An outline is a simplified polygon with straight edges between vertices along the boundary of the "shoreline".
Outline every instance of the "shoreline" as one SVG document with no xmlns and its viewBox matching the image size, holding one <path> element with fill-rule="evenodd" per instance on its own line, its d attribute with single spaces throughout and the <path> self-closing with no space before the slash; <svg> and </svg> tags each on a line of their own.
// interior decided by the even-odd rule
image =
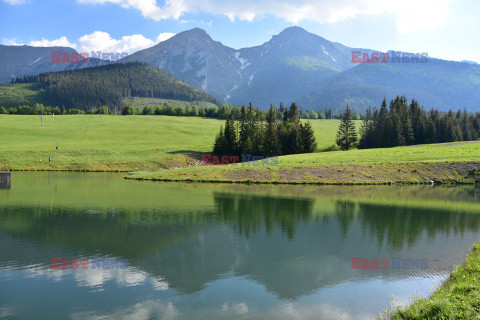
<svg viewBox="0 0 480 320">
<path fill-rule="evenodd" d="M 251 167 L 247 166 L 237 167 L 228 166 L 208 167 L 193 167 L 165 170 L 127 175 L 123 178 L 145 181 L 218 183 L 245 184 L 301 185 L 413 185 L 417 184 L 450 185 L 474 185 L 478 183 L 478 173 L 480 169 L 480 162 L 431 162 L 427 163 L 377 163 L 357 165 L 347 164 L 298 167 Z"/>
<path fill-rule="evenodd" d="M 123 179 L 141 181 L 161 182 L 184 183 L 193 183 L 216 184 L 232 184 L 255 185 L 289 185 L 293 186 L 297 185 L 320 186 L 379 186 L 392 185 L 399 186 L 406 185 L 404 186 L 413 185 L 432 185 L 436 186 L 440 185 L 445 186 L 455 186 L 468 185 L 473 186 L 477 184 L 474 182 L 458 182 L 452 181 L 447 183 L 441 182 L 337 182 L 287 182 L 273 182 L 251 181 L 242 181 L 198 180 L 194 180 L 156 179 L 134 178 L 129 178 L 125 176 Z M 102 172 L 108 173 L 108 171 L 104 171 Z M 63 172 L 69 172 L 68 170 Z M 89 172 L 95 172 L 94 170 Z"/>
<path fill-rule="evenodd" d="M 473 185 L 480 184 L 480 161 L 457 162 L 401 162 L 362 164 L 328 164 L 302 167 L 296 166 L 263 167 L 259 166 L 196 166 L 175 167 L 153 171 L 146 165 L 124 166 L 119 168 L 116 163 L 112 166 L 103 164 L 97 166 L 93 165 L 89 168 L 71 168 L 62 166 L 35 168 L 4 168 L 5 171 L 16 172 L 64 172 L 119 173 L 126 174 L 123 178 L 141 181 L 179 182 L 196 183 L 212 183 L 274 185 L 406 185 Z"/>
<path fill-rule="evenodd" d="M 431 294 L 427 297 L 416 300 L 406 307 L 402 308 L 398 308 L 386 314 L 389 319 L 406 319 L 410 320 L 431 319 L 471 319 L 478 318 L 480 314 L 479 304 L 480 288 L 477 283 L 480 278 L 480 239 L 472 245 L 472 247 L 466 257 L 465 261 L 460 265 L 454 266 L 453 270 L 449 273 L 446 280 Z"/>
</svg>

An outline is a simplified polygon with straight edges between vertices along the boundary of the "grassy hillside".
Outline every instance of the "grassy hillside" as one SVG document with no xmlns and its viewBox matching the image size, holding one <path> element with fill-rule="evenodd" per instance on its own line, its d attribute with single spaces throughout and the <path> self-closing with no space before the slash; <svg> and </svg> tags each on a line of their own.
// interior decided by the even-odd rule
<svg viewBox="0 0 480 320">
<path fill-rule="evenodd" d="M 42 88 L 41 84 L 35 83 L 20 83 L 16 84 L 0 86 L 0 107 L 16 107 L 22 105 L 27 105 L 32 106 L 37 103 L 41 103 L 45 105 L 50 105 L 52 101 L 48 97 L 46 90 Z"/>
<path fill-rule="evenodd" d="M 332 184 L 355 183 L 428 183 L 433 180 L 445 182 L 472 183 L 480 176 L 480 164 L 478 156 L 480 152 L 480 142 L 468 142 L 466 143 L 454 143 L 380 149 L 355 150 L 283 156 L 278 158 L 278 166 L 262 166 L 258 161 L 256 166 L 237 165 L 198 167 L 148 173 L 130 176 L 130 178 L 153 180 L 166 180 L 234 182 L 283 183 L 311 183 Z"/>
<path fill-rule="evenodd" d="M 215 135 L 224 121 L 194 117 L 142 116 L 103 116 L 77 115 L 55 116 L 55 126 L 52 126 L 52 116 L 44 116 L 44 127 L 40 122 L 40 116 L 10 115 L 0 115 L 0 163 L 3 169 L 28 170 L 94 170 L 117 171 L 155 170 L 161 168 L 186 166 L 194 163 L 201 153 L 211 152 Z M 333 145 L 339 120 L 315 120 L 311 121 L 320 147 Z M 48 157 L 52 157 L 53 161 L 48 164 Z M 54 150 L 58 144 L 60 151 Z"/>
<path fill-rule="evenodd" d="M 192 107 L 195 105 L 200 108 L 213 108 L 218 106 L 210 102 L 202 101 L 185 101 L 166 99 L 155 98 L 137 97 L 126 97 L 124 99 L 125 103 L 131 105 L 135 108 L 137 108 L 142 111 L 143 107 L 162 106 L 166 103 L 168 105 L 174 107 Z"/>
</svg>

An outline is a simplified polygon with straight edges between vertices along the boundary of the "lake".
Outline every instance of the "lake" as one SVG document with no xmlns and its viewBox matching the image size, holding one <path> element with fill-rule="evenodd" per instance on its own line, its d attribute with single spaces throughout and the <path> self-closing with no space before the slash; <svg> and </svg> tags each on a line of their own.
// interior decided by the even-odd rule
<svg viewBox="0 0 480 320">
<path fill-rule="evenodd" d="M 461 264 L 480 235 L 480 191 L 473 187 L 391 186 L 275 186 L 144 182 L 124 180 L 121 174 L 86 173 L 13 172 L 11 188 L 0 189 L 0 319 L 372 319 L 397 306 L 405 306 L 415 298 L 427 296 L 440 285 L 455 264 Z"/>
</svg>

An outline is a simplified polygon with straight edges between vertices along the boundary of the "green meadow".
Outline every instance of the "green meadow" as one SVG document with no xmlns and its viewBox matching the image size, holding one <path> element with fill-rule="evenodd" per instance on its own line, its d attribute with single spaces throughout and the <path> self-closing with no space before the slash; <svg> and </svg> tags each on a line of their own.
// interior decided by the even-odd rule
<svg viewBox="0 0 480 320">
<path fill-rule="evenodd" d="M 41 123 L 41 116 L 25 115 L 0 115 L 0 164 L 3 169 L 20 170 L 69 170 L 92 171 L 122 171 L 153 170 L 194 165 L 200 154 L 211 152 L 215 136 L 224 121 L 213 119 L 194 117 L 157 116 L 69 115 L 56 115 L 54 126 L 52 116 L 43 116 L 43 127 Z M 312 120 L 319 148 L 330 147 L 334 142 L 339 120 Z M 59 145 L 59 152 L 55 149 Z M 52 161 L 48 162 L 50 156 Z"/>
</svg>

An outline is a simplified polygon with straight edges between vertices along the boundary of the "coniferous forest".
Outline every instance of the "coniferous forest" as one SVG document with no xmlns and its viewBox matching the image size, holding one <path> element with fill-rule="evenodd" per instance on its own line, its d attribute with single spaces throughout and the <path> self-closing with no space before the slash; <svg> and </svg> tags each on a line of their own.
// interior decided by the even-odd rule
<svg viewBox="0 0 480 320">
<path fill-rule="evenodd" d="M 388 109 L 386 99 L 383 100 L 380 109 L 367 109 L 360 132 L 360 138 L 358 142 L 358 148 L 362 149 L 371 148 L 380 148 L 424 144 L 477 140 L 480 136 L 480 113 L 475 114 L 459 111 L 455 112 L 451 111 L 442 113 L 435 109 L 427 111 L 414 100 L 409 104 L 404 96 L 400 97 L 398 96 L 391 101 Z M 349 119 L 343 119 L 341 123 L 345 123 Z M 343 135 L 339 132 L 339 136 Z M 349 134 L 357 134 L 354 132 Z"/>
<path fill-rule="evenodd" d="M 12 83 L 39 83 L 46 91 L 48 98 L 52 105 L 87 110 L 93 107 L 110 106 L 124 107 L 123 97 L 143 97 L 169 99 L 187 101 L 205 101 L 218 105 L 222 104 L 218 99 L 204 92 L 197 90 L 185 83 L 180 81 L 170 74 L 157 68 L 141 63 L 135 62 L 123 64 L 119 63 L 96 67 L 68 71 L 43 73 L 39 75 L 19 78 Z"/>
<path fill-rule="evenodd" d="M 227 117 L 224 128 L 223 125 L 215 138 L 214 149 L 215 155 L 235 155 L 248 154 L 262 156 L 273 156 L 315 152 L 317 148 L 313 130 L 309 122 L 303 123 L 300 120 L 300 113 L 296 104 L 292 103 L 290 108 L 282 108 L 279 110 L 271 105 L 266 115 L 258 109 L 254 109 L 251 104 L 248 107 L 242 106 L 238 115 L 233 114 Z"/>
</svg>

